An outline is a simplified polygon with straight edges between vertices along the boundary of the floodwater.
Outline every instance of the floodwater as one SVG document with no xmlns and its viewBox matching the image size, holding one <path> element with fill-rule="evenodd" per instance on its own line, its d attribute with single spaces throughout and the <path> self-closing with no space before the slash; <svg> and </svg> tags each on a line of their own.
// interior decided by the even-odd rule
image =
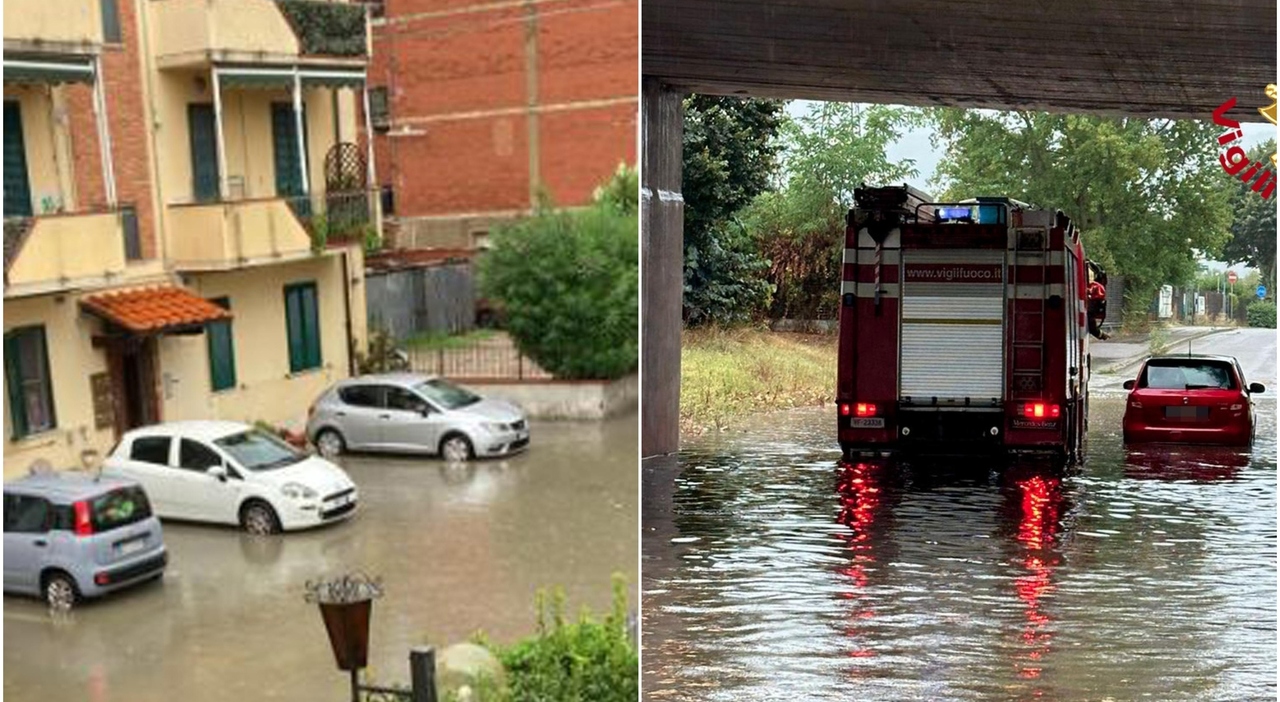
<svg viewBox="0 0 1280 702">
<path fill-rule="evenodd" d="M 603 615 L 611 604 L 611 574 L 627 576 L 631 608 L 637 607 L 637 418 L 633 414 L 598 423 L 534 423 L 530 451 L 504 461 L 478 461 L 454 468 L 432 458 L 347 457 L 342 462 L 361 490 L 363 505 L 353 520 L 326 528 L 268 538 L 249 537 L 227 528 L 167 523 L 165 537 L 172 561 L 164 580 L 93 602 L 56 621 L 36 599 L 4 598 L 4 700 L 130 700 L 345 700 L 348 680 L 337 670 L 317 608 L 303 601 L 306 580 L 356 570 L 383 577 L 385 596 L 373 604 L 369 675 L 378 683 L 408 683 L 408 648 L 427 643 L 440 646 L 465 640 L 479 630 L 502 643 L 533 633 L 535 592 L 541 587 L 564 587 L 572 614 L 584 605 Z"/>
<path fill-rule="evenodd" d="M 1224 700 L 1276 699 L 1276 418 L 1274 394 L 1258 397 L 1258 440 L 1251 453 L 1222 449 L 1126 452 L 1118 435 L 1124 395 L 1118 388 L 1093 393 L 1087 463 L 1072 470 L 1043 465 L 842 463 L 834 446 L 832 410 L 810 409 L 762 415 L 732 433 L 689 441 L 676 459 L 646 462 L 643 480 L 644 691 L 646 700 Z M 1263 364 L 1245 371 L 1274 391 L 1274 336 Z"/>
</svg>

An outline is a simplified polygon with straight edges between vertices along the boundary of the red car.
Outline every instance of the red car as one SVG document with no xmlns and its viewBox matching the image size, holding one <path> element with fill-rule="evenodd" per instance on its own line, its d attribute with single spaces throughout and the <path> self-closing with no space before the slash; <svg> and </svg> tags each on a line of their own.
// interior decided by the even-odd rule
<svg viewBox="0 0 1280 702">
<path fill-rule="evenodd" d="M 1136 380 L 1125 381 L 1124 388 L 1129 391 L 1123 423 L 1124 443 L 1162 442 L 1250 446 L 1254 436 L 1254 416 L 1252 395 L 1266 391 L 1259 383 L 1248 384 L 1236 359 L 1229 356 L 1188 355 L 1153 357 L 1145 362 Z"/>
</svg>

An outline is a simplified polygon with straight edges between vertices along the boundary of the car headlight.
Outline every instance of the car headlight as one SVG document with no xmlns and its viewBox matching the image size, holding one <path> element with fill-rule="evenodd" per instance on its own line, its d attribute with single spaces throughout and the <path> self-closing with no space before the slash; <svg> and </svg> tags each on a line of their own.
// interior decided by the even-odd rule
<svg viewBox="0 0 1280 702">
<path fill-rule="evenodd" d="M 500 422 L 483 422 L 482 427 L 487 431 L 493 433 L 502 433 L 508 431 L 508 425 Z"/>
<path fill-rule="evenodd" d="M 295 482 L 286 483 L 282 488 L 282 493 L 286 496 L 293 499 L 313 499 L 317 496 L 317 492 L 311 488 Z"/>
</svg>

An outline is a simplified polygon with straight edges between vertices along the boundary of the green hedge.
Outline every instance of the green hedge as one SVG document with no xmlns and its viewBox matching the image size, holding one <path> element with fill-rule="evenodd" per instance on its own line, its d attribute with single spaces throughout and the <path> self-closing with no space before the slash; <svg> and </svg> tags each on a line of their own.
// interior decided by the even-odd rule
<svg viewBox="0 0 1280 702">
<path fill-rule="evenodd" d="M 519 350 L 556 377 L 566 379 L 616 379 L 636 370 L 638 363 L 638 220 L 634 196 L 617 197 L 626 189 L 604 187 L 595 206 L 575 211 L 542 209 L 539 213 L 493 232 L 492 247 L 479 262 L 481 283 L 486 297 L 502 301 L 508 330 Z M 617 179 L 634 183 L 631 171 L 617 175 Z"/>
<path fill-rule="evenodd" d="M 278 5 L 299 40 L 301 52 L 306 55 L 343 56 L 364 56 L 367 50 L 365 12 L 364 5 L 359 3 L 318 2 L 314 0 L 277 0 Z"/>
<path fill-rule="evenodd" d="M 1275 301 L 1258 301 L 1248 305 L 1247 310 L 1247 323 L 1249 327 L 1272 328 L 1276 328 L 1277 316 L 1277 309 Z"/>
</svg>

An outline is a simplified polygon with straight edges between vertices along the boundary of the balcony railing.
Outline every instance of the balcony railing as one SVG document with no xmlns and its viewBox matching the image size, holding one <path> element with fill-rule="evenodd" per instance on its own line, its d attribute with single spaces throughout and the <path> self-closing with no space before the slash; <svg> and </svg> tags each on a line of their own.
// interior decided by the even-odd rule
<svg viewBox="0 0 1280 702">
<path fill-rule="evenodd" d="M 377 200 L 380 194 L 375 190 L 358 190 L 333 191 L 321 196 L 309 196 L 286 198 L 289 206 L 298 217 L 310 236 L 314 248 L 321 249 L 329 245 L 354 243 L 369 244 L 380 236 L 377 224 Z"/>
</svg>

